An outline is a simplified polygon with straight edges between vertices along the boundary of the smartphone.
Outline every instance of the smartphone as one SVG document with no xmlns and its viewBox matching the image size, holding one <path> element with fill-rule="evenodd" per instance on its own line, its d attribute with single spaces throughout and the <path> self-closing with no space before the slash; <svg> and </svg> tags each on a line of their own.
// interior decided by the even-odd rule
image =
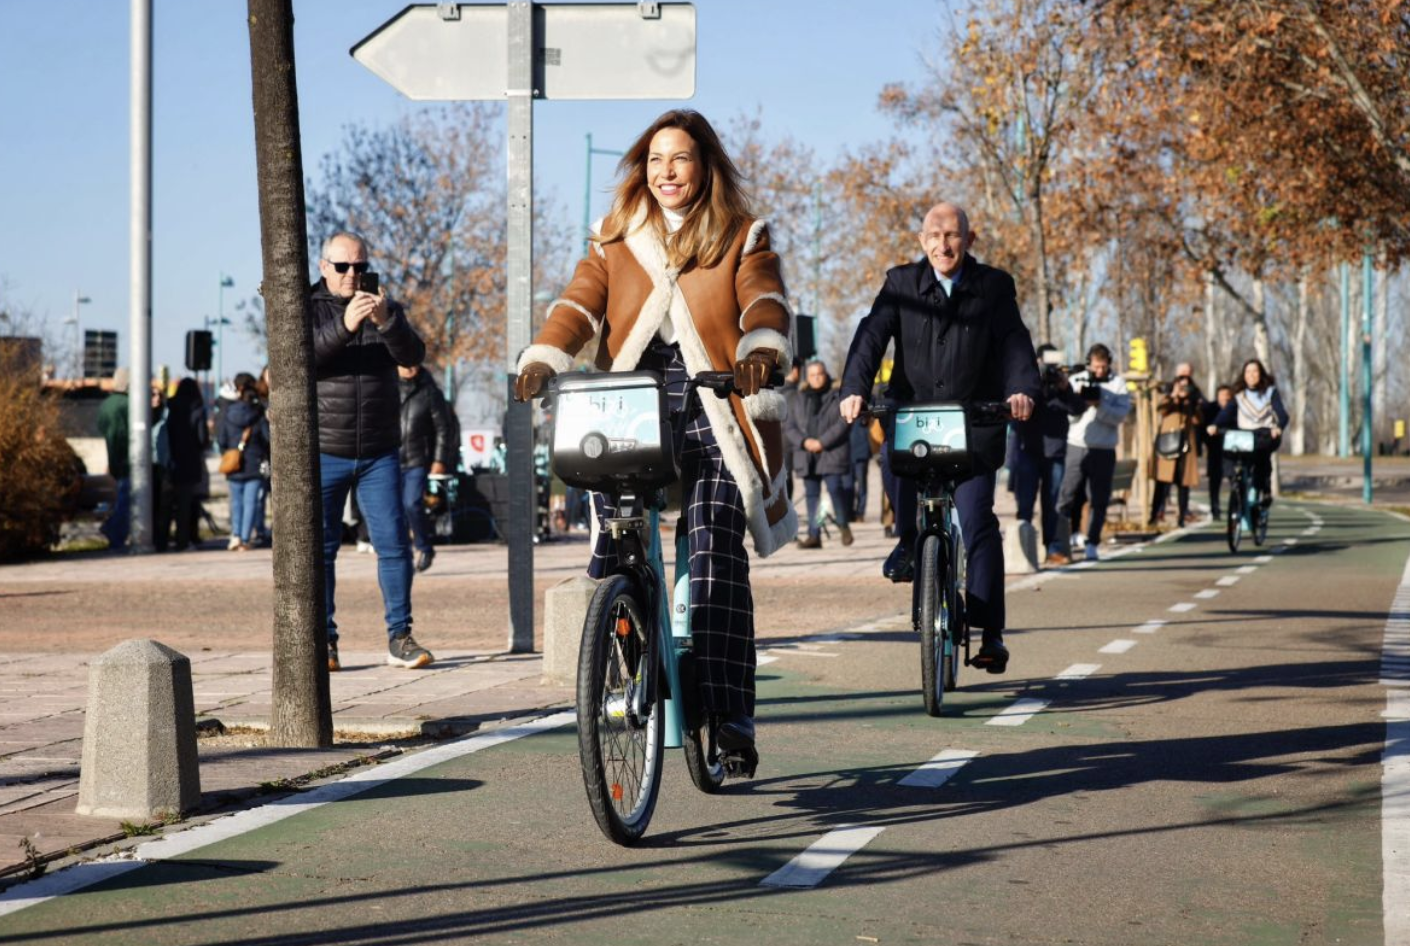
<svg viewBox="0 0 1410 946">
<path fill-rule="evenodd" d="M 358 291 L 365 292 L 375 295 L 379 293 L 379 277 L 376 272 L 368 271 L 358 275 L 358 283 L 357 287 Z"/>
</svg>

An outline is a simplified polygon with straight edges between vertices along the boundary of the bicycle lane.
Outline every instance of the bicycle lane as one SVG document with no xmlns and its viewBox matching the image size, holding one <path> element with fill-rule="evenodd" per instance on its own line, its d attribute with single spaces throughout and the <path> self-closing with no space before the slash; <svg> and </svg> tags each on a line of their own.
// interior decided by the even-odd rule
<svg viewBox="0 0 1410 946">
<path fill-rule="evenodd" d="M 1192 922 L 1208 942 L 1243 942 L 1272 923 L 1315 924 L 1339 901 L 1353 942 L 1378 921 L 1379 838 L 1373 815 L 1383 726 L 1363 691 L 1375 689 L 1380 628 L 1406 556 L 1405 526 L 1377 517 L 1328 510 L 1324 532 L 1304 537 L 1311 520 L 1280 504 L 1268 546 L 1299 540 L 1248 575 L 1236 572 L 1261 556 L 1229 556 L 1214 532 L 1200 533 L 1013 594 L 1015 662 L 1006 678 L 965 673 L 947 719 L 929 720 L 920 708 L 915 635 L 877 625 L 824 642 L 833 660 L 787 654 L 761 670 L 763 777 L 715 799 L 697 795 L 672 752 L 658 812 L 645 848 L 621 851 L 600 838 L 583 801 L 572 730 L 561 729 L 459 759 L 0 920 L 0 940 L 84 942 L 84 930 L 109 942 L 438 942 L 485 936 L 511 940 L 734 941 L 766 931 L 769 942 L 846 942 L 904 935 L 1096 942 L 1188 942 Z M 880 832 L 811 891 L 760 886 L 826 833 L 846 825 Z M 1018 698 L 1047 701 L 1039 714 L 1016 726 L 993 725 Z M 971 753 L 969 761 L 911 774 L 944 750 Z M 1098 653 L 1115 640 L 1137 640 L 1121 653 Z"/>
</svg>

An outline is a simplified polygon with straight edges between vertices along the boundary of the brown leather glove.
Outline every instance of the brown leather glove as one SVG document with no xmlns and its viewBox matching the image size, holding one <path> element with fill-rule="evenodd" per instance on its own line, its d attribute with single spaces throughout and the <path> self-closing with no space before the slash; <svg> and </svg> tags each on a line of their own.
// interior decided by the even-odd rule
<svg viewBox="0 0 1410 946">
<path fill-rule="evenodd" d="M 540 393 L 548 379 L 552 378 L 555 374 L 554 370 L 544 363 L 538 362 L 530 362 L 517 374 L 515 382 L 515 399 L 520 402 L 525 402 L 535 397 Z"/>
<path fill-rule="evenodd" d="M 756 349 L 748 354 L 744 359 L 736 362 L 734 369 L 735 385 L 741 396 L 747 397 L 757 394 L 765 385 L 770 374 L 777 365 L 777 351 L 769 349 Z"/>
</svg>

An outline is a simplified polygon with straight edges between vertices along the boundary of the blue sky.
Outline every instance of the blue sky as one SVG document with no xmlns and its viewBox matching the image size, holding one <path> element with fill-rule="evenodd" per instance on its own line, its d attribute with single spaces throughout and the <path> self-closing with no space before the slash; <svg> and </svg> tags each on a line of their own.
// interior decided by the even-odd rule
<svg viewBox="0 0 1410 946">
<path fill-rule="evenodd" d="M 0 109 L 7 126 L 0 149 L 0 269 L 11 303 L 49 321 L 49 332 L 62 333 L 77 290 L 92 300 L 80 308 L 83 328 L 118 330 L 120 362 L 128 361 L 129 5 L 123 0 L 71 0 L 59 4 L 0 0 Z M 235 280 L 223 299 L 226 316 L 255 289 L 261 269 L 245 4 L 239 0 L 156 0 L 154 15 L 153 361 L 181 374 L 185 332 L 217 314 L 221 273 Z M 828 160 L 839 151 L 885 137 L 892 128 L 875 110 L 876 95 L 885 83 L 919 81 L 924 50 L 933 48 L 948 15 L 942 0 L 697 0 L 698 42 L 696 96 L 688 103 L 720 125 L 760 108 L 767 130 L 792 135 Z M 349 48 L 403 8 L 399 0 L 294 0 L 304 175 L 313 176 L 323 155 L 338 148 L 348 123 L 384 124 L 428 105 L 408 101 L 350 57 Z M 535 179 L 538 196 L 551 193 L 574 226 L 582 220 L 586 133 L 598 148 L 621 148 L 670 102 L 556 102 L 535 105 Z M 238 331 L 226 330 L 225 375 L 258 368 L 254 346 Z M 614 159 L 597 158 L 594 165 L 595 215 L 603 211 Z"/>
</svg>

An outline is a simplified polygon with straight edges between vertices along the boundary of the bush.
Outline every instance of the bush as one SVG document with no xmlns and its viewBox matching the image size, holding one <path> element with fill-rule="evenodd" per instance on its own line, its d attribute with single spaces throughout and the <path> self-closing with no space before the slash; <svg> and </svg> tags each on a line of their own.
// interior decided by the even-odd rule
<svg viewBox="0 0 1410 946">
<path fill-rule="evenodd" d="M 0 350 L 0 562 L 12 562 L 34 557 L 53 546 L 59 538 L 61 524 L 74 511 L 82 482 L 82 463 L 59 432 L 58 404 L 44 395 L 36 372 L 19 363 L 17 355 Z"/>
</svg>

